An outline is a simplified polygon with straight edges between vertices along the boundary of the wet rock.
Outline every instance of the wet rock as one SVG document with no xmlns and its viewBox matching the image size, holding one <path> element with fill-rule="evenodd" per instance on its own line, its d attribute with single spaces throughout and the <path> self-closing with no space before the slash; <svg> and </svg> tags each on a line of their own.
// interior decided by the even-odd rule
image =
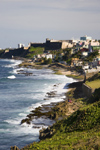
<svg viewBox="0 0 100 150">
<path fill-rule="evenodd" d="M 48 98 L 44 98 L 44 100 L 50 100 Z"/>
<path fill-rule="evenodd" d="M 55 131 L 56 130 L 51 127 L 46 128 L 48 129 L 43 129 L 39 131 L 40 135 L 39 134 L 39 139 L 42 140 L 43 139 L 52 137 L 55 132 Z"/>
<path fill-rule="evenodd" d="M 24 74 L 26 76 L 30 76 L 34 73 L 24 72 L 18 72 L 18 74 Z"/>
<path fill-rule="evenodd" d="M 33 128 L 37 129 L 41 128 L 37 126 L 33 126 Z"/>
<path fill-rule="evenodd" d="M 14 146 L 9 149 L 11 150 L 21 150 L 16 146 Z"/>
<path fill-rule="evenodd" d="M 49 118 L 52 119 L 56 119 L 56 113 L 52 114 L 51 113 Z"/>
<path fill-rule="evenodd" d="M 30 121 L 27 117 L 25 120 L 24 118 L 21 122 L 21 124 L 25 123 L 30 124 Z"/>
<path fill-rule="evenodd" d="M 56 91 L 53 91 L 45 93 L 47 94 L 49 98 L 54 97 L 56 93 Z"/>
</svg>

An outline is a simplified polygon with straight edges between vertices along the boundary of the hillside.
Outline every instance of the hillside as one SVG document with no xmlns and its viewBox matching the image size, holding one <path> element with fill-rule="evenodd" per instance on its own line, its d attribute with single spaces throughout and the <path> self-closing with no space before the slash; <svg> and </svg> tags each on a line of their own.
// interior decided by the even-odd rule
<svg viewBox="0 0 100 150">
<path fill-rule="evenodd" d="M 42 54 L 44 50 L 44 48 L 38 47 L 37 48 L 31 47 L 27 49 L 24 49 L 23 47 L 21 48 L 15 49 L 11 49 L 1 50 L 0 53 L 0 58 L 7 58 L 11 59 L 13 55 L 13 58 L 19 57 L 26 58 L 32 58 L 35 56 L 33 55 Z"/>
</svg>

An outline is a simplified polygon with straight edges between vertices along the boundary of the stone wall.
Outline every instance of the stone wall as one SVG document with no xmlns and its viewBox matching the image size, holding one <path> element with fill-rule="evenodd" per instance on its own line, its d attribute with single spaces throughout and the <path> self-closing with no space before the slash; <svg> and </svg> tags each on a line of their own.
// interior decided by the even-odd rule
<svg viewBox="0 0 100 150">
<path fill-rule="evenodd" d="M 30 43 L 29 46 L 32 47 L 30 46 L 35 47 L 45 47 L 45 43 Z"/>
<path fill-rule="evenodd" d="M 54 50 L 61 49 L 62 45 L 62 42 L 56 42 L 46 41 L 45 48 L 45 50 Z"/>
<path fill-rule="evenodd" d="M 84 95 L 86 95 L 88 98 L 92 96 L 92 93 L 96 90 L 94 89 L 93 89 L 88 86 L 84 83 L 83 82 L 82 88 Z"/>
</svg>

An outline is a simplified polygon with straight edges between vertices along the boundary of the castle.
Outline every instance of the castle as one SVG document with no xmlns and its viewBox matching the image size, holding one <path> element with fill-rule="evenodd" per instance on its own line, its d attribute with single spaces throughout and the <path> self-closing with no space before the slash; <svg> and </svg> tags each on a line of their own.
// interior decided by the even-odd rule
<svg viewBox="0 0 100 150">
<path fill-rule="evenodd" d="M 51 39 L 51 40 L 47 38 L 45 43 L 29 43 L 29 45 L 27 46 L 32 47 L 30 46 L 37 47 L 45 47 L 45 50 L 53 50 L 62 49 L 69 48 L 73 47 L 73 41 L 71 40 L 55 40 Z"/>
</svg>

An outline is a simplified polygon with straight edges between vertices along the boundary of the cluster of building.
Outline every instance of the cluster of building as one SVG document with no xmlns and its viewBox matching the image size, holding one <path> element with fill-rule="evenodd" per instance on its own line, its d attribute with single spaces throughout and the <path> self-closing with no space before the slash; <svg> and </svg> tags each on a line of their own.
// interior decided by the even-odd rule
<svg viewBox="0 0 100 150">
<path fill-rule="evenodd" d="M 53 59 L 56 56 L 54 56 L 48 51 L 53 50 L 57 50 L 62 49 L 71 48 L 71 54 L 75 54 L 76 52 L 81 51 L 81 55 L 84 57 L 86 57 L 90 54 L 89 53 L 93 52 L 93 48 L 95 47 L 99 48 L 98 51 L 100 55 L 100 43 L 96 40 L 92 39 L 92 37 L 88 36 L 83 36 L 82 38 L 81 36 L 79 40 L 55 40 L 51 39 L 51 40 L 47 38 L 45 43 L 36 43 L 30 42 L 28 45 L 28 47 L 26 47 L 22 44 L 18 44 L 18 48 L 22 48 L 27 50 L 28 49 L 32 46 L 33 47 L 44 47 L 46 53 L 40 55 L 39 53 L 35 58 L 34 56 L 34 60 L 44 58 L 48 59 L 49 58 Z M 71 65 L 76 65 L 80 66 L 82 63 L 82 61 L 77 58 L 73 58 L 72 61 Z M 100 65 L 100 56 L 99 56 L 93 60 L 95 61 L 93 62 L 92 63 L 96 65 Z M 60 57 L 64 56 L 62 55 L 64 54 L 60 54 Z"/>
<path fill-rule="evenodd" d="M 91 53 L 92 52 L 94 47 L 97 48 L 95 47 L 99 48 L 98 51 L 100 55 L 100 43 L 96 40 L 92 39 L 92 37 L 87 36 L 83 36 L 82 38 L 81 36 L 79 40 L 54 40 L 46 39 L 46 42 L 44 43 L 29 43 L 29 47 L 33 46 L 34 47 L 44 47 L 46 51 L 53 50 L 57 50 L 62 49 L 71 48 L 71 53 L 74 54 L 78 51 L 81 51 L 81 55 L 84 57 L 88 56 L 90 52 Z M 76 64 L 77 65 L 76 61 L 77 63 L 78 61 L 78 66 L 79 64 L 80 66 L 81 62 L 79 62 L 78 58 L 76 58 L 72 60 L 72 64 Z M 94 63 L 100 64 L 99 59 L 100 61 L 99 55 L 98 58 L 94 61 L 96 62 Z M 44 57 L 51 58 L 52 58 L 51 54 L 49 54 Z M 42 57 L 44 56 L 40 56 L 38 57 Z M 96 61 L 97 59 L 98 61 L 99 62 Z"/>
<path fill-rule="evenodd" d="M 91 46 L 100 46 L 100 44 L 97 40 L 93 40 L 92 37 L 84 36 L 79 38 L 81 39 L 79 40 L 55 40 L 51 39 L 51 40 L 47 38 L 45 43 L 34 43 L 30 42 L 28 46 L 29 47 L 33 46 L 34 47 L 45 47 L 45 50 L 51 50 L 64 49 L 68 48 L 79 47 L 80 46 L 81 47 L 88 48 L 88 47 L 91 43 Z"/>
<path fill-rule="evenodd" d="M 71 50 L 71 54 L 75 54 L 76 52 L 80 51 L 83 58 L 88 56 L 89 54 L 89 53 L 93 52 L 94 48 L 97 48 L 99 53 L 98 57 L 94 59 L 93 65 L 100 65 L 100 45 L 99 41 L 92 39 L 92 37 L 87 36 L 83 36 L 82 38 L 81 36 L 79 40 L 55 40 L 51 39 L 51 40 L 47 38 L 46 41 L 47 42 L 41 43 L 35 43 L 31 42 L 27 45 L 29 46 L 27 47 L 26 48 L 24 44 L 18 44 L 18 49 L 14 49 L 14 51 L 16 51 L 16 56 L 20 54 L 21 52 L 25 54 L 27 50 L 29 50 L 30 47 L 43 47 L 45 51 L 45 53 L 41 54 L 39 54 L 33 58 L 35 60 L 33 61 L 38 61 L 39 59 L 44 58 L 49 59 L 49 58 L 53 59 L 57 56 L 51 54 L 50 51 L 53 50 L 57 50 L 55 51 L 62 49 L 70 48 Z M 72 67 L 74 65 L 78 66 L 82 65 L 82 60 L 79 60 L 79 58 L 72 58 L 72 64 L 71 62 Z M 13 54 L 13 51 L 9 49 L 10 50 L 6 50 L 5 53 L 9 53 L 8 52 L 10 53 L 8 54 L 15 55 L 15 53 Z M 61 57 L 65 54 L 61 53 L 59 57 Z M 22 54 L 21 56 L 23 56 Z"/>
</svg>

